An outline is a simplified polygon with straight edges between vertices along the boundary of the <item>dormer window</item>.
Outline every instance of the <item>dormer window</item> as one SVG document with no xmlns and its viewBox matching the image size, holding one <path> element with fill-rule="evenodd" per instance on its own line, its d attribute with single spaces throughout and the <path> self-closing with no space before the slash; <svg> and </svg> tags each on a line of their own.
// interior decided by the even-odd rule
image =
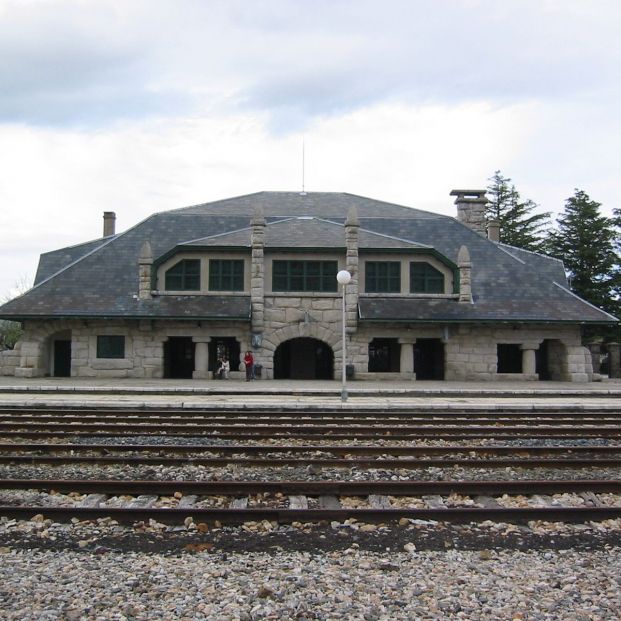
<svg viewBox="0 0 621 621">
<path fill-rule="evenodd" d="M 396 261 L 365 261 L 365 293 L 401 293 L 401 263 Z"/>
<path fill-rule="evenodd" d="M 244 287 L 244 260 L 219 259 L 211 259 L 209 262 L 209 291 L 243 291 Z"/>
<path fill-rule="evenodd" d="M 410 293 L 422 293 L 441 294 L 445 292 L 444 275 L 434 267 L 428 263 L 424 262 L 410 262 Z"/>
<path fill-rule="evenodd" d="M 200 260 L 196 259 L 185 259 L 180 261 L 165 272 L 165 289 L 169 291 L 200 291 Z"/>
</svg>

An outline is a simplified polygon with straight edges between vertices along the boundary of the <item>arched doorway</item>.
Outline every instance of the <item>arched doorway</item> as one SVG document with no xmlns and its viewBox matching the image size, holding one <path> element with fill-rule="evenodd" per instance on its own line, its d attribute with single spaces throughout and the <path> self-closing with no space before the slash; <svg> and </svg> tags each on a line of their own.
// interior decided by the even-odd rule
<svg viewBox="0 0 621 621">
<path fill-rule="evenodd" d="M 322 341 L 313 338 L 302 337 L 291 339 L 280 344 L 274 354 L 274 379 L 334 379 L 334 355 L 331 347 Z"/>
</svg>

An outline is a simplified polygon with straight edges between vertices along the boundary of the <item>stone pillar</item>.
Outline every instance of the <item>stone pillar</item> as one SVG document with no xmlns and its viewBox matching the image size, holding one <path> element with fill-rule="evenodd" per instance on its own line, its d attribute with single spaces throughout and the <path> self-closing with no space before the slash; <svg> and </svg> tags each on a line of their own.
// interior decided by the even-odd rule
<svg viewBox="0 0 621 621">
<path fill-rule="evenodd" d="M 145 241 L 142 246 L 139 259 L 139 291 L 138 295 L 139 299 L 144 300 L 152 298 L 151 290 L 152 286 L 152 273 L 153 255 L 151 246 L 149 241 Z"/>
<path fill-rule="evenodd" d="M 617 378 L 621 377 L 621 362 L 620 358 L 621 348 L 621 343 L 608 343 L 607 347 L 609 354 L 609 368 L 610 378 Z"/>
<path fill-rule="evenodd" d="M 356 207 L 350 207 L 345 224 L 346 256 L 346 268 L 350 273 L 352 277 L 350 282 L 347 286 L 346 294 L 345 298 L 346 302 L 346 330 L 351 333 L 356 331 L 358 315 L 357 309 L 359 290 L 359 229 L 360 227 Z"/>
<path fill-rule="evenodd" d="M 251 331 L 254 333 L 262 333 L 264 329 L 264 306 L 265 308 L 264 296 L 265 292 L 264 257 L 265 236 L 266 222 L 262 211 L 259 207 L 255 212 L 251 222 L 251 269 L 250 280 L 252 317 L 251 324 Z"/>
<path fill-rule="evenodd" d="M 601 371 L 600 354 L 601 356 L 601 343 L 595 342 L 587 345 L 587 349 L 589 350 L 591 358 L 593 374 L 599 375 Z"/>
<path fill-rule="evenodd" d="M 488 201 L 485 195 L 485 190 L 452 190 L 450 196 L 456 196 L 455 204 L 457 207 L 457 217 L 459 221 L 481 235 L 486 237 L 486 206 Z"/>
<path fill-rule="evenodd" d="M 414 349 L 413 351 L 414 344 L 412 340 L 398 339 L 401 347 L 400 352 L 400 373 L 413 375 L 415 371 L 414 366 Z"/>
<path fill-rule="evenodd" d="M 536 374 L 536 351 L 539 345 L 527 343 L 520 346 L 522 353 L 522 373 L 528 375 L 532 375 Z"/>
<path fill-rule="evenodd" d="M 462 245 L 459 251 L 457 260 L 460 278 L 459 293 L 459 303 L 467 303 L 472 304 L 473 302 L 471 282 L 471 264 L 469 252 L 466 246 Z"/>
<path fill-rule="evenodd" d="M 193 379 L 210 379 L 208 368 L 208 360 L 209 356 L 208 345 L 210 338 L 204 338 L 194 337 L 193 340 L 196 343 L 195 348 L 195 369 L 193 373 Z"/>
</svg>

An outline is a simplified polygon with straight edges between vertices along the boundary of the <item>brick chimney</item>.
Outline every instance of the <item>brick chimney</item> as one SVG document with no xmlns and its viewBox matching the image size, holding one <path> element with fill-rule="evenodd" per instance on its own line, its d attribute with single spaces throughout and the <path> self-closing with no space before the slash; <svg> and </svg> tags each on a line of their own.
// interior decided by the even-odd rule
<svg viewBox="0 0 621 621">
<path fill-rule="evenodd" d="M 455 204 L 457 207 L 457 216 L 458 220 L 470 228 L 483 236 L 486 236 L 486 221 L 485 212 L 488 201 L 485 195 L 486 190 L 452 190 L 450 196 L 456 196 Z"/>
<path fill-rule="evenodd" d="M 103 222 L 104 220 L 103 229 L 103 237 L 107 237 L 115 235 L 115 224 L 116 216 L 115 212 L 107 211 L 103 211 Z"/>
</svg>

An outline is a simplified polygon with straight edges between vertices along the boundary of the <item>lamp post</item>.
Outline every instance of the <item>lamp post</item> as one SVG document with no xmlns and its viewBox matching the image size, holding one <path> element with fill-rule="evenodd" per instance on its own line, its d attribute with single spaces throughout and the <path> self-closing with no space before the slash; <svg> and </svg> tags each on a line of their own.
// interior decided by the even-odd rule
<svg viewBox="0 0 621 621">
<path fill-rule="evenodd" d="M 341 399 L 343 402 L 347 400 L 346 377 L 346 287 L 350 282 L 352 277 L 350 272 L 346 270 L 342 270 L 338 272 L 336 277 L 339 284 L 342 285 L 342 382 Z"/>
</svg>

